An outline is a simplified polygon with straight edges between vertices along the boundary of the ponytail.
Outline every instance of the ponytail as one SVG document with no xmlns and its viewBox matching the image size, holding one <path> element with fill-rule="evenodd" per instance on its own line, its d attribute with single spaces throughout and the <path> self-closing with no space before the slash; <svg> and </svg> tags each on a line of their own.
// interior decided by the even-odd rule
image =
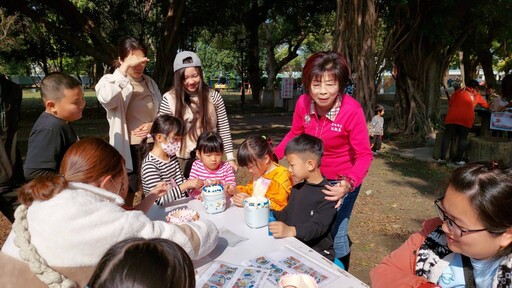
<svg viewBox="0 0 512 288">
<path fill-rule="evenodd" d="M 19 188 L 18 193 L 18 199 L 20 203 L 28 207 L 36 200 L 40 200 L 43 201 L 51 199 L 55 195 L 59 193 L 63 190 L 67 188 L 68 182 L 64 176 L 60 175 L 43 175 L 38 177 Z"/>
<path fill-rule="evenodd" d="M 238 151 L 237 156 L 237 160 L 240 166 L 245 167 L 252 163 L 256 163 L 257 159 L 262 159 L 268 155 L 273 162 L 278 162 L 278 159 L 274 152 L 272 143 L 271 138 L 265 135 L 249 135 L 245 141 L 241 145 Z"/>
</svg>

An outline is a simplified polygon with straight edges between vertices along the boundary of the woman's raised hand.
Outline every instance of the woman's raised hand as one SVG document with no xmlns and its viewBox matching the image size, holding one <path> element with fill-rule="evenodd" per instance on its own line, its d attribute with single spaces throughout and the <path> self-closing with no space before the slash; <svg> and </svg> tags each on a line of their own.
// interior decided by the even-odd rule
<svg viewBox="0 0 512 288">
<path fill-rule="evenodd" d="M 146 57 L 142 57 L 135 55 L 132 51 L 132 53 L 122 60 L 120 59 L 121 66 L 119 68 L 123 73 L 125 76 L 129 68 L 136 66 L 140 64 L 146 64 L 150 60 Z"/>
</svg>

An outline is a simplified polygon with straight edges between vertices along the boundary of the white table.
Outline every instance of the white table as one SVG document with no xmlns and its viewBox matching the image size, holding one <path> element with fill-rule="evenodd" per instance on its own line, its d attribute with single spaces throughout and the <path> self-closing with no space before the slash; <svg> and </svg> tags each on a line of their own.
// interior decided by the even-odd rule
<svg viewBox="0 0 512 288">
<path fill-rule="evenodd" d="M 338 278 L 324 287 L 369 287 L 355 277 L 339 267 L 300 241 L 293 237 L 278 239 L 268 235 L 268 227 L 253 229 L 245 225 L 244 216 L 244 209 L 231 204 L 224 212 L 216 214 L 209 214 L 205 212 L 201 205 L 200 201 L 193 199 L 187 198 L 173 202 L 171 206 L 163 207 L 155 205 L 149 210 L 147 214 L 150 219 L 157 220 L 165 220 L 165 216 L 171 211 L 178 208 L 188 207 L 199 212 L 201 219 L 207 219 L 215 223 L 219 229 L 224 228 L 249 239 L 234 247 L 228 247 L 227 241 L 223 238 L 219 236 L 219 241 L 215 249 L 208 255 L 200 259 L 194 261 L 195 268 L 201 273 L 207 269 L 209 263 L 214 260 L 218 260 L 235 264 L 240 264 L 244 261 L 266 254 L 282 247 L 287 247 L 301 253 L 310 260 L 335 274 Z"/>
</svg>

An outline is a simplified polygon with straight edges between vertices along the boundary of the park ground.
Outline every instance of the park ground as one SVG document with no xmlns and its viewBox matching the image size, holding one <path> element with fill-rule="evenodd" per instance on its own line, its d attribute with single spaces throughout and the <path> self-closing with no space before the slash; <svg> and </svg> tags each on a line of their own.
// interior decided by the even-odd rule
<svg viewBox="0 0 512 288">
<path fill-rule="evenodd" d="M 384 139 L 383 153 L 375 158 L 365 179 L 353 212 L 349 230 L 350 237 L 353 242 L 350 272 L 364 282 L 370 284 L 369 271 L 386 255 L 398 247 L 412 233 L 420 229 L 423 220 L 434 216 L 433 200 L 442 192 L 450 168 L 436 164 L 397 156 L 400 150 L 417 146 L 414 141 L 391 131 Z M 263 108 L 247 103 L 242 110 L 239 104 L 239 95 L 232 93 L 223 93 L 229 115 L 235 150 L 249 134 L 256 133 L 270 135 L 276 145 L 289 129 L 291 124 L 291 113 L 276 109 Z M 87 105 L 82 119 L 74 123 L 75 130 L 82 138 L 90 136 L 106 137 L 108 129 L 104 111 L 97 103 L 92 92 L 86 92 Z M 36 93 L 25 93 L 22 108 L 22 118 L 19 131 L 20 147 L 23 155 L 26 151 L 26 141 L 32 125 L 42 111 L 41 103 Z M 2 245 L 12 225 L 0 213 L 0 245 Z M 248 172 L 241 168 L 237 175 L 237 183 L 245 183 L 248 179 Z M 287 161 L 280 161 L 285 166 Z"/>
</svg>

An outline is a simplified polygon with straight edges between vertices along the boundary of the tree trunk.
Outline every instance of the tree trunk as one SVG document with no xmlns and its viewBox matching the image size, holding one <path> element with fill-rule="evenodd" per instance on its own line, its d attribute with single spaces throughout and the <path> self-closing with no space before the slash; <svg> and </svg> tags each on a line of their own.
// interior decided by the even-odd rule
<svg viewBox="0 0 512 288">
<path fill-rule="evenodd" d="M 446 61 L 437 53 L 432 53 L 425 57 L 420 57 L 424 54 L 420 54 L 410 53 L 411 49 L 406 49 L 403 54 L 398 55 L 395 61 L 397 68 L 397 79 L 396 84 L 397 88 L 395 98 L 394 109 L 396 125 L 407 134 L 412 135 L 416 135 L 419 141 L 423 140 L 425 135 L 431 133 L 431 127 L 430 118 L 438 116 L 439 98 L 439 89 L 444 67 L 441 65 Z M 420 50 L 425 47 L 414 47 L 416 51 Z M 422 50 L 425 51 L 433 51 L 431 50 Z"/>
<path fill-rule="evenodd" d="M 249 81 L 251 86 L 252 94 L 252 98 L 254 103 L 260 103 L 259 99 L 261 88 L 262 88 L 260 74 L 261 74 L 259 64 L 259 42 L 258 31 L 259 23 L 250 20 L 245 23 L 246 25 L 245 27 L 247 32 L 248 40 L 247 69 Z"/>
<path fill-rule="evenodd" d="M 351 1 L 337 0 L 337 27 L 335 37 L 335 50 L 341 53 L 346 57 L 356 82 L 354 96 L 361 104 L 368 119 L 373 115 L 373 107 L 376 101 L 376 89 L 375 82 L 377 71 L 375 45 L 376 34 L 377 14 L 375 4 L 375 0 L 357 0 Z"/>
<path fill-rule="evenodd" d="M 477 77 L 477 72 L 478 62 L 476 58 L 475 57 L 471 57 L 471 53 L 468 51 L 464 51 L 463 53 L 464 73 L 464 81 L 466 82 L 469 80 L 476 79 Z"/>
<path fill-rule="evenodd" d="M 174 60 L 178 46 L 180 25 L 185 5 L 186 0 L 176 0 L 171 3 L 166 11 L 165 19 L 165 23 L 162 27 L 160 41 L 157 51 L 157 59 L 155 69 L 152 76 L 159 88 L 162 94 L 171 88 L 174 74 L 173 65 Z"/>
<path fill-rule="evenodd" d="M 491 87 L 496 87 L 496 78 L 494 74 L 492 64 L 492 60 L 493 56 L 489 49 L 483 49 L 479 51 L 477 56 L 483 70 L 485 78 L 486 84 L 493 86 Z"/>
</svg>

